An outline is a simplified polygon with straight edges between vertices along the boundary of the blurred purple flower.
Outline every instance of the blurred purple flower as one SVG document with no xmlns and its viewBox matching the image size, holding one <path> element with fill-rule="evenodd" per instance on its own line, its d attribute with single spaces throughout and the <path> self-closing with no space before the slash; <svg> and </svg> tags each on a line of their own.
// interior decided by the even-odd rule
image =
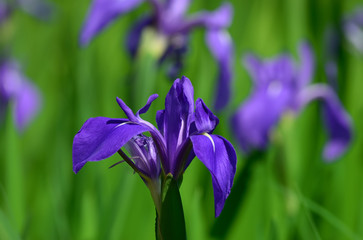
<svg viewBox="0 0 363 240">
<path fill-rule="evenodd" d="M 19 131 L 23 131 L 28 124 L 34 117 L 38 111 L 40 106 L 40 95 L 38 90 L 21 72 L 17 64 L 13 61 L 2 60 L 4 61 L 0 61 L 0 119 L 3 119 L 8 105 L 11 103 L 13 107 L 13 113 L 16 127 Z"/>
<path fill-rule="evenodd" d="M 310 47 L 306 42 L 300 45 L 299 51 L 301 60 L 300 65 L 296 64 L 290 55 L 281 55 L 271 60 L 262 61 L 252 54 L 245 57 L 244 61 L 248 71 L 254 81 L 254 89 L 250 97 L 241 106 L 232 118 L 232 126 L 234 126 L 234 132 L 242 148 L 247 153 L 254 149 L 262 149 L 266 148 L 269 142 L 269 134 L 278 123 L 282 115 L 288 111 L 299 113 L 307 104 L 313 100 L 321 100 L 323 104 L 323 116 L 329 139 L 325 146 L 323 156 L 326 161 L 331 161 L 339 157 L 344 153 L 352 138 L 352 127 L 350 118 L 345 111 L 333 89 L 325 84 L 317 84 L 309 85 L 313 77 L 314 67 L 314 61 L 312 52 Z"/>
<path fill-rule="evenodd" d="M 354 46 L 356 50 L 358 50 L 360 54 L 363 54 L 363 7 L 361 7 L 356 9 L 353 13 L 347 16 L 343 21 L 343 30 L 346 37 L 350 43 Z"/>
<path fill-rule="evenodd" d="M 0 25 L 8 16 L 10 11 L 9 7 L 4 0 L 0 0 Z"/>
<path fill-rule="evenodd" d="M 215 109 L 220 110 L 226 106 L 229 101 L 230 95 L 230 87 L 232 79 L 233 51 L 233 44 L 228 32 L 224 30 L 230 25 L 233 12 L 232 6 L 227 3 L 223 4 L 220 8 L 213 12 L 202 11 L 187 17 L 186 14 L 191 0 L 170 0 L 166 1 L 156 0 L 94 0 L 91 6 L 86 20 L 83 26 L 80 37 L 80 44 L 84 46 L 88 44 L 96 35 L 118 17 L 120 17 L 136 8 L 145 1 L 150 3 L 153 8 L 153 12 L 147 15 L 142 16 L 135 24 L 128 35 L 127 42 L 127 46 L 131 55 L 135 56 L 139 47 L 142 33 L 146 27 L 152 27 L 168 39 L 168 45 L 163 55 L 160 60 L 161 62 L 168 58 L 172 60 L 173 64 L 169 71 L 172 79 L 175 79 L 183 65 L 183 56 L 187 50 L 189 34 L 194 29 L 198 27 L 202 27 L 206 29 L 206 42 L 219 66 L 219 76 L 215 104 Z"/>
<path fill-rule="evenodd" d="M 76 174 L 88 161 L 100 161 L 118 152 L 123 158 L 142 178 L 147 185 L 151 182 L 158 181 L 160 174 L 172 174 L 176 180 L 180 177 L 196 155 L 211 172 L 214 191 L 215 209 L 215 215 L 218 216 L 222 210 L 231 188 L 236 169 L 236 154 L 234 148 L 227 140 L 220 136 L 212 134 L 219 121 L 217 117 L 210 111 L 201 99 L 197 99 L 195 107 L 193 97 L 194 91 L 189 78 L 183 77 L 175 81 L 165 99 L 165 109 L 158 111 L 156 119 L 159 130 L 150 123 L 142 119 L 139 115 L 147 112 L 151 104 L 158 96 L 155 94 L 150 97 L 146 105 L 135 114 L 121 99 L 117 98 L 118 103 L 126 115 L 127 119 L 114 119 L 102 117 L 98 117 L 87 120 L 75 137 L 73 143 L 73 169 Z M 128 150 L 130 158 L 120 149 L 124 146 Z M 151 138 L 142 134 L 149 131 Z"/>
<path fill-rule="evenodd" d="M 37 18 L 44 20 L 50 19 L 53 9 L 52 5 L 48 2 L 39 0 L 13 0 L 15 1 L 0 0 L 0 24 L 9 17 L 9 16 L 12 12 L 14 9 L 18 8 Z"/>
</svg>

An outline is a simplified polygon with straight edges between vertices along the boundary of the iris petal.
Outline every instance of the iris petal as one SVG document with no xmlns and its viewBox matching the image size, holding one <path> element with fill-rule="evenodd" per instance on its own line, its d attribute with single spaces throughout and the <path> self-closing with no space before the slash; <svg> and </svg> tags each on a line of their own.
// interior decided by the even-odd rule
<svg viewBox="0 0 363 240">
<path fill-rule="evenodd" d="M 91 118 L 85 122 L 80 131 L 75 136 L 73 142 L 73 169 L 76 174 L 88 161 L 99 161 L 109 157 L 115 153 L 134 136 L 143 132 L 150 131 L 148 127 L 132 123 L 127 119 L 115 119 L 103 117 L 98 117 L 94 118 Z"/>
<path fill-rule="evenodd" d="M 231 93 L 230 92 L 231 84 L 233 76 L 233 60 L 234 56 L 233 52 L 233 44 L 230 36 L 227 31 L 221 30 L 209 30 L 206 35 L 206 39 L 208 46 L 218 63 L 219 69 L 218 82 L 216 90 L 215 107 L 216 110 L 220 110 L 224 108 L 229 102 Z"/>
<path fill-rule="evenodd" d="M 147 112 L 150 107 L 150 106 L 155 99 L 158 98 L 158 94 L 154 94 L 152 95 L 151 95 L 147 101 L 146 105 L 139 110 L 138 111 L 136 115 L 138 118 L 140 114 L 143 114 Z"/>
<path fill-rule="evenodd" d="M 194 102 L 193 98 L 194 92 L 193 87 L 189 79 L 183 76 L 182 78 L 176 80 L 168 93 L 166 97 L 165 104 L 165 111 L 163 115 L 164 122 L 164 126 L 163 131 L 166 142 L 166 146 L 168 153 L 169 162 L 170 166 L 164 166 L 166 171 L 174 174 L 175 162 L 175 155 L 178 148 L 188 136 L 190 123 L 189 120 L 194 110 Z M 159 120 L 157 125 L 160 125 Z"/>
<path fill-rule="evenodd" d="M 313 54 L 310 45 L 306 42 L 304 42 L 300 44 L 299 49 L 299 53 L 301 61 L 301 63 L 298 76 L 297 75 L 297 80 L 300 87 L 301 88 L 307 85 L 312 81 L 314 72 L 314 68 L 315 64 Z"/>
<path fill-rule="evenodd" d="M 299 98 L 300 108 L 304 107 L 305 105 L 314 100 L 319 100 L 323 102 L 323 118 L 328 134 L 329 139 L 324 148 L 323 158 L 327 161 L 332 161 L 340 157 L 346 150 L 350 143 L 352 139 L 352 124 L 351 120 L 349 116 L 344 109 L 337 96 L 333 90 L 329 86 L 322 84 L 316 84 L 306 88 L 299 94 Z"/>
<path fill-rule="evenodd" d="M 198 132 L 201 133 L 205 132 L 210 133 L 215 129 L 219 122 L 219 120 L 210 110 L 205 104 L 202 99 L 197 99 L 196 104 L 195 115 L 195 119 L 194 119 Z"/>
<path fill-rule="evenodd" d="M 183 17 L 188 9 L 190 4 L 191 0 L 170 0 L 169 2 L 168 0 L 167 12 L 168 16 L 169 16 L 175 19 L 179 19 Z"/>
<path fill-rule="evenodd" d="M 13 113 L 16 127 L 19 131 L 23 131 L 26 126 L 34 117 L 39 110 L 41 101 L 41 97 L 39 91 L 34 84 L 27 79 L 22 73 L 19 67 L 16 62 L 12 61 L 4 61 L 0 67 L 0 101 L 2 101 L 1 106 L 2 104 L 0 115 L 5 114 L 5 108 L 9 100 L 10 101 L 14 101 L 14 108 Z"/>
<path fill-rule="evenodd" d="M 254 84 L 259 84 L 259 75 L 261 70 L 262 64 L 261 60 L 256 56 L 253 54 L 246 54 L 243 58 L 243 63 L 249 74 L 252 78 L 252 80 L 256 83 Z"/>
<path fill-rule="evenodd" d="M 133 112 L 127 105 L 123 100 L 117 97 L 117 99 L 116 97 L 117 102 L 121 108 L 122 109 L 129 120 L 136 123 L 137 122 L 139 121 Z"/>
<path fill-rule="evenodd" d="M 211 173 L 214 192 L 215 210 L 215 216 L 218 217 L 222 210 L 224 206 L 225 201 L 229 195 L 233 182 L 234 177 L 236 170 L 236 163 L 237 159 L 235 151 L 233 147 L 227 140 L 222 137 L 215 135 L 204 134 L 206 135 L 197 135 L 191 136 L 191 140 L 193 144 L 193 149 L 196 155 L 203 163 Z"/>
<path fill-rule="evenodd" d="M 14 117 L 17 129 L 20 131 L 23 131 L 27 124 L 32 120 L 39 110 L 41 102 L 40 94 L 38 90 L 30 81 L 24 80 L 17 92 L 14 98 Z"/>
<path fill-rule="evenodd" d="M 86 20 L 83 26 L 80 37 L 80 44 L 84 46 L 88 44 L 92 39 L 96 35 L 101 31 L 117 17 L 132 10 L 141 4 L 145 0 L 94 0 L 91 6 Z"/>
</svg>

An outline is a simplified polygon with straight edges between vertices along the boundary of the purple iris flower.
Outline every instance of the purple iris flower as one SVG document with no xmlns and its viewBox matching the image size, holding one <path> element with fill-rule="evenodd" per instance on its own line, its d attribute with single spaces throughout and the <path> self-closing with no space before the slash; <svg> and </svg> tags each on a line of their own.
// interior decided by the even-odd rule
<svg viewBox="0 0 363 240">
<path fill-rule="evenodd" d="M 153 194 L 153 191 L 160 192 L 160 177 L 171 173 L 175 179 L 179 179 L 195 156 L 199 158 L 211 173 L 214 191 L 215 211 L 216 218 L 220 213 L 231 189 L 236 169 L 236 153 L 231 143 L 221 136 L 212 134 L 219 121 L 217 117 L 211 112 L 200 98 L 194 103 L 193 96 L 194 92 L 192 84 L 188 78 L 182 77 L 174 82 L 165 99 L 165 109 L 157 112 L 156 120 L 158 129 L 149 122 L 142 119 L 139 115 L 147 112 L 151 104 L 158 96 L 157 94 L 151 95 L 146 104 L 135 114 L 121 99 L 117 98 L 118 103 L 128 118 L 115 119 L 103 117 L 98 117 L 87 120 L 74 138 L 73 145 L 73 169 L 76 174 L 88 161 L 99 161 L 105 159 L 118 152 L 122 157 L 142 178 Z M 122 146 L 126 149 L 129 155 L 122 151 Z M 150 132 L 148 137 L 144 132 Z"/>
<path fill-rule="evenodd" d="M 323 118 L 328 134 L 328 141 L 325 146 L 323 156 L 326 161 L 331 161 L 339 157 L 344 153 L 352 138 L 352 127 L 350 118 L 344 109 L 333 89 L 329 85 L 323 84 L 315 84 L 309 85 L 313 77 L 314 69 L 314 61 L 312 51 L 310 47 L 306 42 L 300 45 L 299 52 L 301 61 L 299 65 L 295 63 L 290 55 L 281 55 L 271 60 L 261 60 L 253 55 L 247 55 L 244 60 L 246 67 L 254 82 L 254 89 L 250 97 L 239 108 L 232 118 L 232 126 L 234 126 L 236 136 L 242 148 L 247 153 L 255 149 L 265 149 L 269 142 L 269 134 L 278 123 L 282 115 L 289 111 L 297 114 L 310 102 L 314 100 L 320 100 L 323 104 Z"/>
<path fill-rule="evenodd" d="M 0 121 L 4 118 L 7 107 L 11 102 L 12 105 L 15 124 L 19 131 L 23 131 L 28 124 L 34 117 L 38 111 L 40 106 L 40 95 L 38 90 L 21 72 L 16 62 L 7 60 L 0 61 Z"/>
<path fill-rule="evenodd" d="M 356 9 L 353 13 L 347 16 L 343 21 L 343 30 L 347 39 L 355 48 L 359 53 L 363 54 L 363 7 L 361 7 Z"/>
<path fill-rule="evenodd" d="M 233 44 L 231 39 L 228 33 L 225 29 L 230 25 L 233 13 L 231 5 L 227 3 L 223 4 L 220 8 L 213 12 L 202 11 L 187 17 L 186 13 L 190 4 L 191 0 L 168 0 L 164 1 L 160 0 L 94 0 L 91 6 L 80 36 L 80 45 L 86 45 L 102 30 L 118 17 L 120 17 L 136 8 L 144 2 L 149 2 L 153 8 L 153 12 L 143 16 L 135 23 L 128 36 L 127 41 L 127 46 L 131 55 L 135 56 L 139 47 L 142 33 L 145 28 L 150 27 L 154 28 L 158 33 L 167 39 L 167 46 L 165 51 L 160 60 L 171 59 L 173 63 L 169 71 L 173 80 L 178 75 L 183 65 L 182 60 L 184 55 L 187 50 L 189 35 L 192 30 L 198 27 L 202 27 L 206 29 L 206 42 L 219 66 L 219 71 L 218 84 L 215 103 L 215 109 L 220 110 L 226 106 L 230 97 L 230 85 L 232 80 Z"/>
</svg>

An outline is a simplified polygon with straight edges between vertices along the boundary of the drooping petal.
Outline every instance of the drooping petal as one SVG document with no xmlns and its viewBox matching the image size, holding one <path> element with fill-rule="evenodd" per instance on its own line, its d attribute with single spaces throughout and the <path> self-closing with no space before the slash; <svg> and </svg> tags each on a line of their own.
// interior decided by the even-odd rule
<svg viewBox="0 0 363 240">
<path fill-rule="evenodd" d="M 195 114 L 195 119 L 194 119 L 196 127 L 199 133 L 207 132 L 208 133 L 212 133 L 214 129 L 215 129 L 219 122 L 219 120 L 210 110 L 205 104 L 202 99 L 197 99 L 196 103 Z"/>
<path fill-rule="evenodd" d="M 306 88 L 299 94 L 299 98 L 300 108 L 302 109 L 305 105 L 314 100 L 319 100 L 323 102 L 323 117 L 326 128 L 328 132 L 328 141 L 325 146 L 323 156 L 326 161 L 330 162 L 340 157 L 346 150 L 350 143 L 352 139 L 352 123 L 350 117 L 344 109 L 337 96 L 333 90 L 329 86 L 322 84 L 316 84 Z"/>
<path fill-rule="evenodd" d="M 139 6 L 144 0 L 93 0 L 92 4 L 89 10 L 88 15 L 82 29 L 80 37 L 80 44 L 84 46 L 88 44 L 92 39 L 96 35 L 101 31 L 117 17 L 130 11 Z"/>
<path fill-rule="evenodd" d="M 225 202 L 229 194 L 233 184 L 233 181 L 236 170 L 236 162 L 237 160 L 236 153 L 232 145 L 227 140 L 222 137 L 215 135 L 210 135 L 206 134 L 204 135 L 197 135 L 191 136 L 191 140 L 193 144 L 193 149 L 196 155 L 203 163 L 211 173 L 214 192 L 215 210 L 215 216 L 218 217 L 222 210 Z"/>
<path fill-rule="evenodd" d="M 134 57 L 136 56 L 140 43 L 142 34 L 142 31 L 148 26 L 152 24 L 153 20 L 154 19 L 150 16 L 144 16 L 138 20 L 137 21 L 132 27 L 128 34 L 126 42 L 127 48 L 131 56 Z"/>
<path fill-rule="evenodd" d="M 310 45 L 306 42 L 304 42 L 300 44 L 299 49 L 299 53 L 301 61 L 300 65 L 299 72 L 296 77 L 297 77 L 298 84 L 300 88 L 301 88 L 307 85 L 312 81 L 314 72 L 315 63 L 312 51 Z"/>
<path fill-rule="evenodd" d="M 182 143 L 188 136 L 189 130 L 189 119 L 192 114 L 194 110 L 194 102 L 193 98 L 194 92 L 193 87 L 189 79 L 183 76 L 181 79 L 177 79 L 172 86 L 166 97 L 165 104 L 165 111 L 163 115 L 164 121 L 164 136 L 166 143 L 167 151 L 169 162 L 168 161 L 169 166 L 164 166 L 165 170 L 168 172 L 174 173 L 175 155 L 178 148 Z M 159 121 L 158 123 L 159 127 L 160 125 Z"/>
<path fill-rule="evenodd" d="M 219 69 L 218 82 L 216 90 L 215 107 L 216 110 L 220 110 L 224 108 L 228 103 L 230 99 L 231 91 L 231 84 L 233 76 L 233 61 L 234 55 L 233 44 L 230 36 L 227 31 L 221 30 L 211 30 L 207 32 L 206 39 L 208 46 L 218 63 Z"/>
<path fill-rule="evenodd" d="M 14 113 L 13 111 L 16 127 L 21 133 L 24 129 L 35 116 L 38 112 L 40 108 L 41 100 L 40 94 L 38 90 L 30 81 L 24 80 L 21 85 L 21 86 L 16 93 L 14 97 Z"/>
<path fill-rule="evenodd" d="M 136 124 L 131 122 L 127 119 L 114 119 L 103 117 L 98 117 L 94 118 L 91 118 L 86 121 L 78 133 L 74 136 L 72 153 L 73 159 L 73 169 L 76 174 L 88 161 L 99 161 L 109 157 L 115 153 L 134 136 L 143 132 L 150 131 L 148 127 Z"/>
</svg>

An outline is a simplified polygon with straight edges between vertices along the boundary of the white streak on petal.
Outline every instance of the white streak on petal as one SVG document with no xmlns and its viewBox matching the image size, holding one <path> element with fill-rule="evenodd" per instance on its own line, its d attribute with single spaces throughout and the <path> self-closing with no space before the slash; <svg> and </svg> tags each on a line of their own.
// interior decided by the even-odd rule
<svg viewBox="0 0 363 240">
<path fill-rule="evenodd" d="M 213 151 L 215 154 L 215 144 L 211 136 L 207 133 L 205 133 L 201 134 L 207 137 L 208 137 L 211 142 L 213 146 Z"/>
</svg>

